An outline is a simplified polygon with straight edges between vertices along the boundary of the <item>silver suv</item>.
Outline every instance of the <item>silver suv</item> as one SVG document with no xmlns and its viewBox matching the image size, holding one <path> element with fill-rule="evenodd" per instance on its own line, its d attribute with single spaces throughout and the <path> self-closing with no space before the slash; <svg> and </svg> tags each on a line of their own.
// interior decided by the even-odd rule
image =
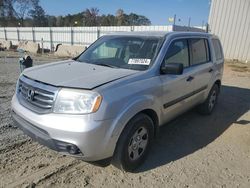
<svg viewBox="0 0 250 188">
<path fill-rule="evenodd" d="M 12 113 L 14 121 L 25 133 L 38 142 L 56 151 L 88 161 L 102 161 L 109 158 L 115 166 L 126 171 L 132 171 L 144 161 L 154 138 L 160 126 L 165 124 L 182 113 L 196 106 L 202 114 L 210 114 L 215 106 L 220 89 L 223 70 L 224 57 L 219 39 L 213 35 L 205 33 L 181 32 L 132 32 L 108 35 L 101 37 L 79 56 L 71 60 L 42 65 L 27 69 L 21 75 L 17 83 L 16 92 L 12 100 Z"/>
</svg>

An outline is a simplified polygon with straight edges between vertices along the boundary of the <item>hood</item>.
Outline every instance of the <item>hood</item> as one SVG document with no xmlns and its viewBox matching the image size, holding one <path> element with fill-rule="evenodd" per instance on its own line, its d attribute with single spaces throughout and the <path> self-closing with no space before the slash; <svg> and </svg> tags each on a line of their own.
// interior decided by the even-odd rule
<svg viewBox="0 0 250 188">
<path fill-rule="evenodd" d="M 27 69 L 23 73 L 26 77 L 55 86 L 88 89 L 92 89 L 99 86 L 112 81 L 134 74 L 139 71 L 134 70 L 124 69 L 113 68 L 96 65 L 85 63 L 79 62 L 71 60 L 66 61 L 48 64 Z"/>
</svg>

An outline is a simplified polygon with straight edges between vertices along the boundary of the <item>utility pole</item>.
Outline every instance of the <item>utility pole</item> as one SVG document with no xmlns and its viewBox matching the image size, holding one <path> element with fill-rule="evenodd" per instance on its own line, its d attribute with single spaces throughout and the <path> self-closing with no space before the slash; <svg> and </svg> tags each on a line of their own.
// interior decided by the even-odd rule
<svg viewBox="0 0 250 188">
<path fill-rule="evenodd" d="M 176 13 L 174 16 L 174 21 L 173 25 L 177 24 L 176 23 Z"/>
<path fill-rule="evenodd" d="M 189 17 L 188 23 L 188 27 L 190 27 L 191 23 L 191 17 Z"/>
<path fill-rule="evenodd" d="M 209 33 L 210 29 L 209 28 L 209 24 L 207 22 L 206 27 L 206 33 Z"/>
<path fill-rule="evenodd" d="M 202 22 L 202 30 L 204 26 L 204 19 Z"/>
</svg>

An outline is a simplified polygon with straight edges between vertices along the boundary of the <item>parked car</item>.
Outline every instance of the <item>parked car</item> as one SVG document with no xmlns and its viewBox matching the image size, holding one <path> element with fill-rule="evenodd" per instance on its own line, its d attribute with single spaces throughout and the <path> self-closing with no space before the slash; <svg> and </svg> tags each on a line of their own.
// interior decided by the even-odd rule
<svg viewBox="0 0 250 188">
<path fill-rule="evenodd" d="M 206 33 L 184 32 L 128 32 L 108 35 L 101 37 L 79 56 L 73 59 L 29 68 L 22 73 L 17 83 L 16 92 L 12 100 L 12 115 L 15 123 L 29 136 L 40 143 L 56 151 L 88 161 L 99 161 L 112 157 L 112 163 L 117 167 L 126 171 L 133 171 L 145 160 L 159 127 L 188 110 L 196 106 L 201 114 L 211 114 L 215 106 L 221 85 L 224 60 L 222 48 L 219 40 L 216 36 Z"/>
</svg>

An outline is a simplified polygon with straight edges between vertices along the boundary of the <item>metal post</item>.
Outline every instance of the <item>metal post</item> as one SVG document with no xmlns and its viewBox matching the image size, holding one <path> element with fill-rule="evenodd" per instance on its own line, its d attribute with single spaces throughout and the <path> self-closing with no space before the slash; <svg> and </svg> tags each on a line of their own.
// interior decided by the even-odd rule
<svg viewBox="0 0 250 188">
<path fill-rule="evenodd" d="M 209 24 L 207 22 L 206 27 L 206 33 L 209 33 Z"/>
<path fill-rule="evenodd" d="M 53 47 L 54 49 L 53 44 L 53 32 L 51 26 L 49 31 L 50 33 L 50 46 L 52 52 L 54 50 Z"/>
<path fill-rule="evenodd" d="M 43 55 L 44 51 L 44 47 L 43 42 L 44 44 L 43 39 L 42 37 L 41 40 L 41 51 Z"/>
<path fill-rule="evenodd" d="M 4 29 L 5 40 L 7 40 L 7 32 L 5 26 Z"/>
<path fill-rule="evenodd" d="M 176 13 L 174 16 L 174 21 L 173 25 L 175 26 L 176 22 Z"/>
<path fill-rule="evenodd" d="M 100 28 L 98 26 L 97 31 L 97 39 L 100 38 Z"/>
<path fill-rule="evenodd" d="M 71 29 L 71 45 L 74 45 L 74 32 L 72 26 Z"/>
<path fill-rule="evenodd" d="M 18 27 L 17 30 L 17 40 L 20 41 L 20 33 Z"/>
<path fill-rule="evenodd" d="M 36 42 L 35 33 L 33 26 L 32 28 L 32 36 L 33 42 Z"/>
<path fill-rule="evenodd" d="M 134 26 L 131 26 L 131 32 L 135 31 L 134 30 Z"/>
</svg>

